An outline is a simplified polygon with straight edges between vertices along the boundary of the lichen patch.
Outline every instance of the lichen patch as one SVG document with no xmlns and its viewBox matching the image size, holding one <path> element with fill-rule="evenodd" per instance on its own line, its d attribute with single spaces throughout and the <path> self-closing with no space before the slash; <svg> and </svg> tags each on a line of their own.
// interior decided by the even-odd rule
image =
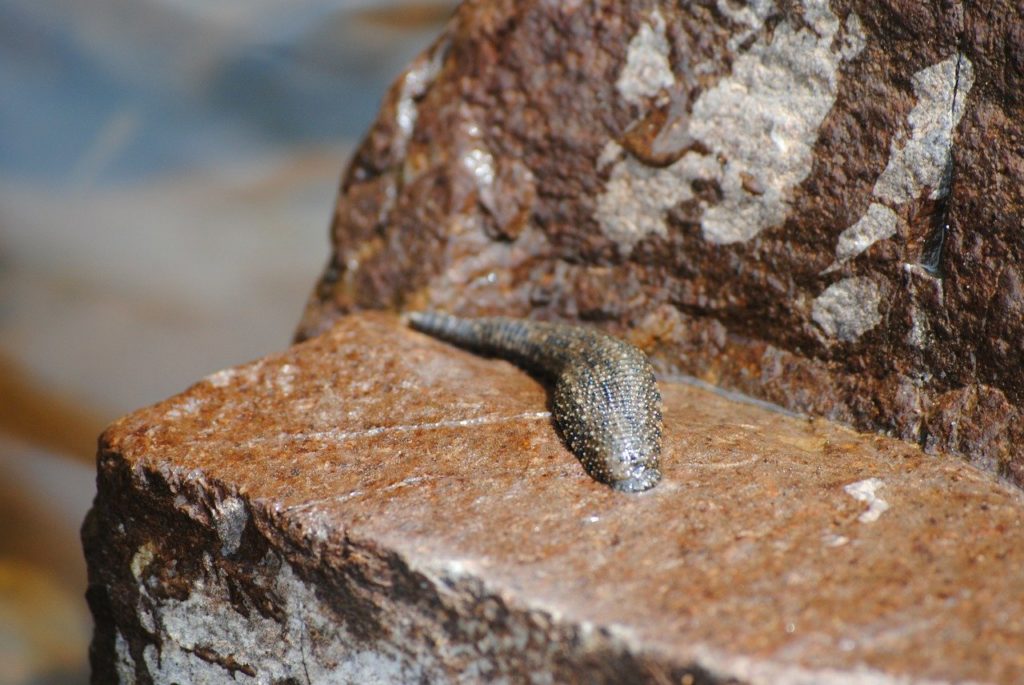
<svg viewBox="0 0 1024 685">
<path fill-rule="evenodd" d="M 731 75 L 700 95 L 694 103 L 690 135 L 707 145 L 715 156 L 722 160 L 721 202 L 706 208 L 701 223 L 703 238 L 718 245 L 749 241 L 767 228 L 781 224 L 787 218 L 789 193 L 809 175 L 819 128 L 836 101 L 837 71 L 844 54 L 831 48 L 840 23 L 825 2 L 804 2 L 806 27 L 798 29 L 786 22 L 779 25 L 770 39 L 761 34 L 748 51 L 736 57 Z M 763 192 L 753 193 L 743 186 L 746 174 L 760 180 Z"/>
<path fill-rule="evenodd" d="M 657 9 L 652 13 L 650 23 L 644 23 L 629 43 L 626 62 L 616 83 L 616 88 L 623 99 L 633 105 L 642 106 L 648 98 L 655 96 L 663 89 L 668 89 L 676 83 L 669 61 L 670 47 L 665 33 L 666 29 L 665 20 Z"/>
<path fill-rule="evenodd" d="M 917 198 L 931 188 L 930 199 L 939 199 L 949 193 L 947 173 L 950 164 L 953 132 L 964 112 L 967 96 L 973 85 L 973 64 L 962 54 L 954 54 L 945 60 L 914 73 L 912 81 L 917 103 L 908 116 L 910 131 L 909 139 L 895 137 L 890 145 L 890 156 L 886 168 L 878 178 L 873 191 L 874 195 L 892 206 Z"/>
<path fill-rule="evenodd" d="M 629 254 L 638 242 L 650 235 L 667 236 L 664 213 L 668 208 L 694 197 L 691 182 L 698 179 L 719 180 L 720 168 L 713 159 L 696 153 L 688 153 L 667 168 L 649 167 L 628 154 L 614 164 L 604 192 L 598 197 L 596 215 L 604 234 L 616 243 L 624 254 Z"/>
<path fill-rule="evenodd" d="M 864 45 L 858 38 L 859 20 L 847 18 L 842 45 L 833 45 L 842 25 L 824 0 L 809 0 L 804 3 L 804 23 L 798 28 L 784 21 L 771 32 L 762 31 L 768 5 L 759 2 L 739 12 L 736 20 L 746 27 L 739 35 L 757 36 L 748 50 L 736 54 L 731 74 L 701 94 L 694 100 L 687 135 L 706 149 L 705 155 L 693 151 L 665 168 L 652 168 L 626 153 L 615 161 L 603 194 L 598 197 L 596 216 L 605 235 L 615 242 L 623 253 L 628 255 L 638 241 L 649 235 L 667 235 L 665 212 L 677 204 L 694 198 L 691 184 L 697 180 L 714 180 L 722 195 L 714 204 L 702 201 L 701 235 L 710 242 L 724 244 L 749 241 L 769 227 L 780 225 L 787 216 L 789 195 L 811 172 L 812 152 L 821 124 L 836 101 L 838 64 L 855 56 Z M 651 25 L 644 25 L 630 44 L 630 55 L 617 85 L 622 98 L 635 105 L 669 84 L 669 79 L 656 64 L 667 66 L 667 41 L 662 51 L 658 30 L 660 14 Z M 606 166 L 617 150 L 606 147 L 598 162 Z"/>
<path fill-rule="evenodd" d="M 855 223 L 846 229 L 840 234 L 836 248 L 836 262 L 825 271 L 826 273 L 837 268 L 843 263 L 855 257 L 868 249 L 876 242 L 890 237 L 896 234 L 899 217 L 891 208 L 879 203 L 871 203 L 866 213 Z"/>
<path fill-rule="evenodd" d="M 851 277 L 830 285 L 814 302 L 812 308 L 812 318 L 829 337 L 845 342 L 852 342 L 881 322 L 879 307 L 881 300 L 881 293 L 877 284 L 868 278 L 860 277 Z"/>
<path fill-rule="evenodd" d="M 867 509 L 859 515 L 858 520 L 862 523 L 871 523 L 877 521 L 881 514 L 888 510 L 890 505 L 886 500 L 877 495 L 877 491 L 884 486 L 884 482 L 878 478 L 869 478 L 845 485 L 843 490 L 853 498 L 868 505 Z"/>
<path fill-rule="evenodd" d="M 405 148 L 414 130 L 418 117 L 418 107 L 417 102 L 426 92 L 436 79 L 441 70 L 451 44 L 446 40 L 436 45 L 434 49 L 420 56 L 406 72 L 403 78 L 395 108 L 395 123 L 398 131 L 394 141 L 396 152 L 404 155 Z"/>
</svg>

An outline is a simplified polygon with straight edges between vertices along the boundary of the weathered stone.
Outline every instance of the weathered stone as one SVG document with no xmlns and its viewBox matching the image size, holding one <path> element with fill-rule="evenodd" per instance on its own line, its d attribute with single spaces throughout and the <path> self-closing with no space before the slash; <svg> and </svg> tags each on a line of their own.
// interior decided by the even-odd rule
<svg viewBox="0 0 1024 685">
<path fill-rule="evenodd" d="M 682 372 L 798 410 L 912 440 L 931 450 L 951 450 L 1024 483 L 1024 456 L 1019 426 L 1024 425 L 1024 244 L 1019 237 L 1024 218 L 1024 18 L 1020 3 L 998 0 L 979 4 L 852 0 L 738 3 L 729 1 L 593 3 L 466 1 L 436 45 L 400 78 L 345 176 L 333 226 L 334 254 L 298 330 L 300 339 L 324 330 L 343 313 L 369 308 L 437 308 L 464 315 L 501 314 L 601 322 L 614 331 L 632 330 L 667 372 Z M 968 436 L 954 426 L 974 425 Z"/>
<path fill-rule="evenodd" d="M 773 683 L 1020 682 L 1024 669 L 1024 496 L 961 460 L 924 454 L 914 445 L 772 411 L 678 382 L 662 382 L 665 416 L 664 480 L 645 495 L 619 494 L 591 480 L 558 439 L 541 385 L 506 362 L 480 358 L 405 329 L 392 316 L 352 315 L 323 335 L 277 355 L 212 375 L 180 395 L 118 421 L 101 438 L 97 500 L 84 529 L 96 633 L 92 649 L 95 682 L 216 683 L 398 682 Z M 991 400 L 980 395 L 962 401 L 979 406 Z"/>
</svg>

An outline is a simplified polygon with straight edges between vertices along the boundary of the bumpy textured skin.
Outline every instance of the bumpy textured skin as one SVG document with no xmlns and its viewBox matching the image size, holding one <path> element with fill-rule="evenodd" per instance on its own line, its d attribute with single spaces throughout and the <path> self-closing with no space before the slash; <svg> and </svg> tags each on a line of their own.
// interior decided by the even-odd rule
<svg viewBox="0 0 1024 685">
<path fill-rule="evenodd" d="M 499 317 L 464 319 L 441 313 L 419 312 L 406 317 L 413 328 L 465 348 L 510 360 L 553 381 L 553 411 L 556 424 L 570 448 L 593 478 L 620 491 L 637 492 L 652 488 L 661 478 L 659 467 L 662 437 L 661 399 L 650 363 L 644 353 L 630 344 L 598 331 L 582 327 Z"/>
</svg>

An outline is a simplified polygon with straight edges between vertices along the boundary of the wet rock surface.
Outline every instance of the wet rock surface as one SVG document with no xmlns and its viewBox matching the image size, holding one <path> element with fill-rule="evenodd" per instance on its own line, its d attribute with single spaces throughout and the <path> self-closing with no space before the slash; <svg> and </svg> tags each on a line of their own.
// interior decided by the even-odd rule
<svg viewBox="0 0 1024 685">
<path fill-rule="evenodd" d="M 334 255 L 307 308 L 298 337 L 313 336 L 346 312 L 374 308 L 441 309 L 464 315 L 500 314 L 597 323 L 612 331 L 631 331 L 667 373 L 682 372 L 804 412 L 906 439 L 931 451 L 948 450 L 1024 483 L 1024 351 L 1024 255 L 1019 235 L 1024 219 L 1024 145 L 1018 125 L 1024 115 L 1024 21 L 1019 4 L 999 0 L 983 4 L 804 0 L 776 4 L 702 0 L 691 3 L 466 2 L 443 36 L 398 80 L 344 178 L 333 224 Z"/>
<path fill-rule="evenodd" d="M 474 682 L 504 678 L 509 682 L 869 683 L 982 681 L 1017 682 L 1024 675 L 1024 501 L 1019 492 L 959 459 L 925 454 L 913 445 L 735 401 L 688 383 L 664 381 L 665 421 L 664 481 L 646 494 L 617 493 L 591 480 L 560 441 L 547 412 L 545 388 L 507 362 L 480 358 L 406 329 L 392 316 L 368 314 L 348 316 L 325 334 L 277 355 L 210 376 L 176 397 L 128 416 L 108 428 L 101 441 L 97 498 L 83 531 L 90 576 L 89 599 L 97 624 L 92 650 L 94 682 Z"/>
</svg>

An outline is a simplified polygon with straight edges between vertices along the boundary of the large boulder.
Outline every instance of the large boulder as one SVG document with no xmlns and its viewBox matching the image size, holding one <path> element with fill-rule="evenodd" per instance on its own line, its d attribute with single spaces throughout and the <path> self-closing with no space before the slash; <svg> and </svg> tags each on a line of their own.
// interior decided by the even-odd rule
<svg viewBox="0 0 1024 685">
<path fill-rule="evenodd" d="M 786 3 L 699 0 L 692 3 L 497 1 L 463 3 L 442 37 L 398 79 L 344 177 L 333 226 L 334 252 L 307 309 L 297 337 L 310 338 L 347 312 L 373 308 L 436 308 L 467 315 L 500 313 L 555 320 L 586 320 L 630 336 L 653 355 L 663 374 L 688 374 L 804 412 L 912 440 L 930 451 L 949 450 L 1024 483 L 1024 351 L 1024 137 L 1024 14 L 1019 3 L 997 0 L 980 4 L 806 0 Z"/>
</svg>

